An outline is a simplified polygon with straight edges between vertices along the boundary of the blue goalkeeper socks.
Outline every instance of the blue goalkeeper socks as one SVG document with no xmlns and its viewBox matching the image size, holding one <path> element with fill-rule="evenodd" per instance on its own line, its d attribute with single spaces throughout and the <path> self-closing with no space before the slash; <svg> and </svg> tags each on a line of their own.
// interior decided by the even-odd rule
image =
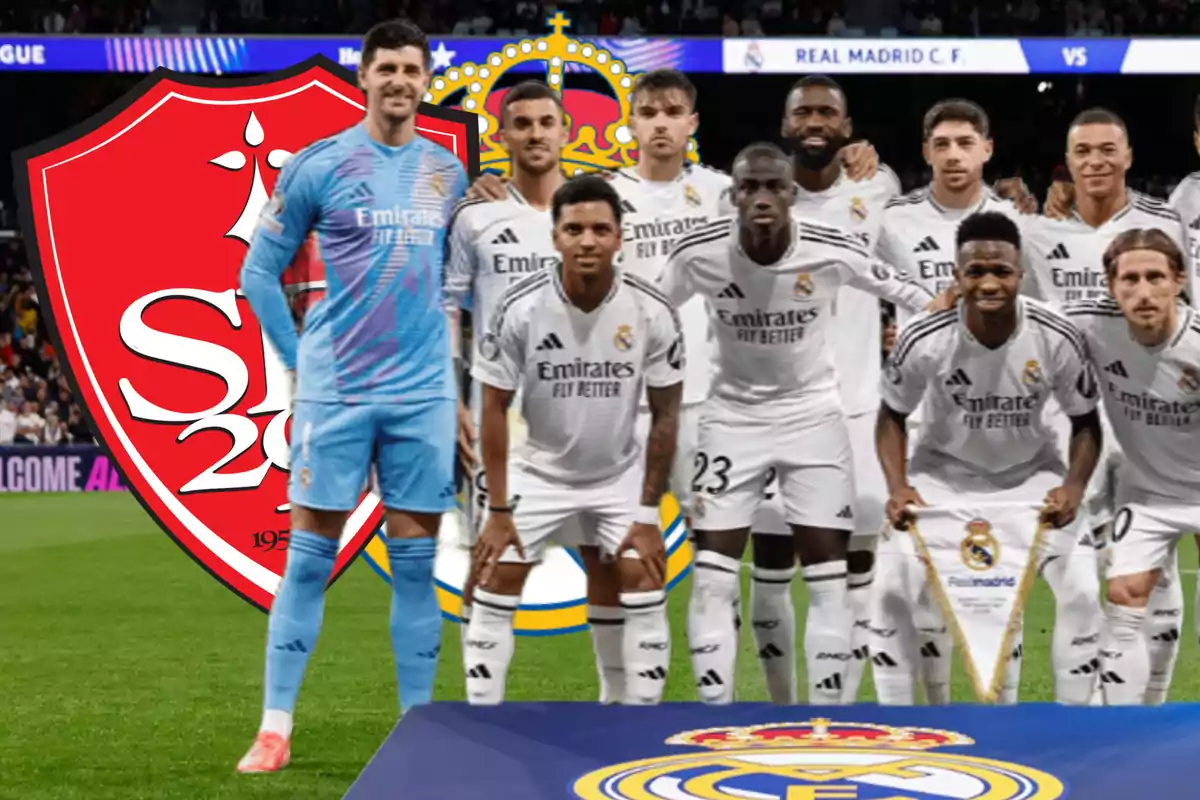
<svg viewBox="0 0 1200 800">
<path fill-rule="evenodd" d="M 291 532 L 284 575 L 270 611 L 267 641 L 265 709 L 293 712 L 308 660 L 315 647 L 322 623 L 326 584 L 332 572 L 337 552 L 338 542 L 307 531 L 295 530 Z"/>
<path fill-rule="evenodd" d="M 387 545 L 393 590 L 390 618 L 390 629 L 395 655 L 399 703 L 402 712 L 431 701 L 441 643 L 442 619 L 436 595 L 433 573 L 437 542 L 432 538 L 411 539 L 389 539 Z"/>
</svg>

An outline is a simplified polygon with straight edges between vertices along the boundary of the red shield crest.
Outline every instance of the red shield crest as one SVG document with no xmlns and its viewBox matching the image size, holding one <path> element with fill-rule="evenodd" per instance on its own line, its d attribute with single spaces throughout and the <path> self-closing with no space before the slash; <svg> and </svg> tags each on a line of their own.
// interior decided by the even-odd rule
<svg viewBox="0 0 1200 800">
<path fill-rule="evenodd" d="M 260 609 L 268 610 L 285 563 L 289 523 L 287 483 L 290 401 L 286 374 L 238 290 L 240 269 L 260 207 L 267 202 L 282 163 L 305 145 L 360 122 L 365 107 L 352 73 L 318 56 L 286 71 L 248 79 L 208 78 L 158 70 L 108 110 L 68 132 L 15 154 L 15 167 L 28 250 L 39 285 L 39 298 L 62 362 L 100 440 L 136 497 L 176 543 L 224 584 Z M 421 104 L 418 131 L 459 155 L 471 177 L 479 173 L 478 121 L 475 114 Z M 366 492 L 347 525 L 331 582 L 346 569 L 379 526 L 382 511 L 377 496 Z M 323 289 L 323 264 L 303 247 L 285 280 L 298 295 Z"/>
</svg>

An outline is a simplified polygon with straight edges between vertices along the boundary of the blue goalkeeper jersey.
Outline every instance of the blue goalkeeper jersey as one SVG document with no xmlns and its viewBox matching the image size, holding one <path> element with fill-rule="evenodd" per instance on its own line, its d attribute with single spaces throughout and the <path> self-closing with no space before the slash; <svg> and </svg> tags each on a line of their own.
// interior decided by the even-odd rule
<svg viewBox="0 0 1200 800">
<path fill-rule="evenodd" d="M 443 284 L 445 240 L 451 210 L 467 189 L 467 177 L 459 160 L 443 147 L 419 136 L 397 148 L 374 141 L 361 123 L 300 150 L 283 167 L 271 199 L 263 209 L 241 273 L 242 290 L 285 366 L 297 372 L 296 400 L 360 403 L 398 403 L 457 397 Z M 302 333 L 298 333 L 280 278 L 307 239 L 310 257 L 320 260 L 326 278 L 325 296 L 305 314 Z"/>
</svg>

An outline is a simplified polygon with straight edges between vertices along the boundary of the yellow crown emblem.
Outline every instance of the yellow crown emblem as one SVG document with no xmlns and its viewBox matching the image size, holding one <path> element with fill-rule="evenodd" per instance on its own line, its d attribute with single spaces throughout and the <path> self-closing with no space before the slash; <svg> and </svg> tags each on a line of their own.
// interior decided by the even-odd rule
<svg viewBox="0 0 1200 800">
<path fill-rule="evenodd" d="M 512 159 L 499 140 L 500 121 L 487 110 L 486 101 L 503 75 L 517 65 L 532 62 L 544 62 L 546 66 L 545 80 L 550 87 L 562 93 L 565 87 L 565 76 L 569 65 L 585 68 L 605 79 L 619 108 L 617 117 L 604 125 L 601 132 L 592 124 L 580 125 L 575 137 L 562 149 L 561 160 L 564 174 L 578 174 L 635 165 L 637 144 L 628 122 L 636 75 L 628 71 L 625 64 L 609 51 L 592 43 L 567 37 L 562 31 L 572 23 L 560 11 L 546 22 L 554 31 L 543 37 L 510 43 L 488 57 L 484 64 L 466 63 L 447 69 L 432 80 L 425 101 L 440 105 L 462 93 L 459 106 L 480 116 L 480 165 L 483 170 L 510 175 Z M 693 136 L 688 142 L 687 159 L 694 163 L 699 161 L 698 146 Z M 565 100 L 569 126 L 572 118 L 571 102 Z"/>
<path fill-rule="evenodd" d="M 940 747 L 975 744 L 973 739 L 954 732 L 914 727 L 898 727 L 865 723 L 842 723 L 823 718 L 816 718 L 804 723 L 787 722 L 743 727 L 726 727 L 691 731 L 678 734 L 666 740 L 667 744 L 696 746 L 719 750 L 762 748 L 862 748 L 925 751 Z"/>
</svg>

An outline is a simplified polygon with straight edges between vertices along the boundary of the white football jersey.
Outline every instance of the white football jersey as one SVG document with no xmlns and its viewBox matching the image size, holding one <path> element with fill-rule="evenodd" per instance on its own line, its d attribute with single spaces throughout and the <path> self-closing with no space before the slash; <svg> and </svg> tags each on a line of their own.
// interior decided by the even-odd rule
<svg viewBox="0 0 1200 800">
<path fill-rule="evenodd" d="M 881 365 L 881 312 L 879 298 L 851 286 L 843 286 L 837 293 L 831 330 L 831 343 L 844 410 L 850 416 L 876 412 L 879 402 L 878 389 Z M 848 180 L 843 173 L 827 190 L 812 193 L 797 184 L 797 197 L 792 209 L 798 216 L 840 228 L 857 238 L 868 251 L 872 250 L 878 237 L 885 205 L 900 194 L 900 181 L 888 167 L 882 164 L 871 179 L 857 182 Z"/>
<path fill-rule="evenodd" d="M 687 163 L 676 180 L 662 182 L 645 180 L 639 176 L 635 166 L 611 172 L 612 184 L 623 200 L 623 242 L 619 265 L 628 272 L 653 283 L 662 271 L 669 253 L 679 239 L 716 218 L 721 197 L 732 183 L 727 174 L 706 166 Z M 678 308 L 688 351 L 683 403 L 689 405 L 700 403 L 707 397 L 711 379 L 712 347 L 707 313 L 702 300 L 697 299 Z"/>
<path fill-rule="evenodd" d="M 918 282 L 935 296 L 954 283 L 954 271 L 956 264 L 956 235 L 958 227 L 964 218 L 979 212 L 996 211 L 1010 216 L 1020 228 L 1024 223 L 1023 215 L 1009 202 L 984 185 L 978 203 L 962 210 L 943 207 L 933 198 L 932 187 L 928 185 L 890 201 L 885 208 L 876 246 L 876 254 L 907 277 Z M 897 311 L 897 323 L 902 324 L 911 316 Z"/>
<path fill-rule="evenodd" d="M 1168 205 L 1180 215 L 1189 246 L 1188 255 L 1191 260 L 1192 278 L 1191 288 L 1200 289 L 1200 172 L 1194 172 L 1182 180 L 1169 196 Z M 1191 292 L 1194 305 L 1200 306 L 1200 301 L 1196 301 L 1196 293 Z"/>
<path fill-rule="evenodd" d="M 1057 220 L 1041 216 L 1029 217 L 1023 232 L 1023 259 L 1033 277 L 1038 296 L 1045 301 L 1058 306 L 1078 300 L 1097 300 L 1108 296 L 1107 280 L 1102 260 L 1104 251 L 1118 234 L 1134 228 L 1159 228 L 1166 233 L 1187 253 L 1187 241 L 1179 214 L 1160 200 L 1128 189 L 1128 204 L 1100 227 L 1093 227 L 1074 214 L 1069 219 Z"/>
<path fill-rule="evenodd" d="M 557 270 L 544 270 L 511 287 L 501 299 L 480 341 L 471 375 L 479 382 L 518 393 L 528 438 L 514 455 L 514 464 L 551 481 L 579 485 L 593 484 L 622 474 L 639 456 L 641 448 L 634 435 L 639 398 L 644 385 L 660 389 L 683 381 L 684 345 L 678 317 L 668 300 L 657 290 L 635 277 L 617 270 L 612 290 L 601 306 L 585 314 L 567 299 Z"/>
<path fill-rule="evenodd" d="M 917 315 L 900 331 L 881 384 L 883 403 L 906 415 L 923 403 L 924 416 L 910 460 L 909 473 L 926 473 L 966 490 L 1014 489 L 1041 470 L 1065 474 L 1065 464 L 1054 434 L 1045 426 L 1042 413 L 1051 395 L 1068 416 L 1081 416 L 1097 407 L 1096 379 L 1088 361 L 1083 336 L 1068 319 L 1045 303 L 1019 296 L 1017 330 L 1005 345 L 993 350 L 979 343 L 963 323 L 961 302 L 951 309 Z"/>
<path fill-rule="evenodd" d="M 473 314 L 473 339 L 470 352 L 474 353 L 498 302 L 508 288 L 535 272 L 560 265 L 560 257 L 553 245 L 551 213 L 549 209 L 539 210 L 527 202 L 513 184 L 507 184 L 508 197 L 502 201 L 463 200 L 455 210 L 449 224 L 445 278 L 447 295 L 463 297 L 461 306 Z M 477 384 L 472 390 L 472 407 L 478 408 L 481 395 Z"/>
<path fill-rule="evenodd" d="M 843 230 L 792 216 L 792 241 L 785 255 L 773 265 L 759 265 L 747 257 L 738 242 L 737 219 L 722 218 L 678 243 L 660 279 L 660 287 L 676 306 L 699 294 L 706 300 L 715 332 L 716 358 L 712 395 L 735 404 L 751 416 L 770 418 L 808 412 L 823 415 L 829 408 L 840 409 L 836 374 L 827 340 L 834 300 L 840 287 L 849 284 L 907 307 L 920 309 L 932 298 L 918 285 L 902 280 L 890 266 L 873 258 L 859 241 Z"/>
<path fill-rule="evenodd" d="M 1200 504 L 1200 314 L 1179 302 L 1177 328 L 1166 344 L 1152 349 L 1139 344 L 1130 334 L 1128 323 L 1116 302 L 1110 299 L 1066 305 L 1064 312 L 1084 334 L 1096 370 L 1108 419 L 1124 455 L 1120 482 L 1128 479 L 1136 489 L 1186 504 Z"/>
</svg>

